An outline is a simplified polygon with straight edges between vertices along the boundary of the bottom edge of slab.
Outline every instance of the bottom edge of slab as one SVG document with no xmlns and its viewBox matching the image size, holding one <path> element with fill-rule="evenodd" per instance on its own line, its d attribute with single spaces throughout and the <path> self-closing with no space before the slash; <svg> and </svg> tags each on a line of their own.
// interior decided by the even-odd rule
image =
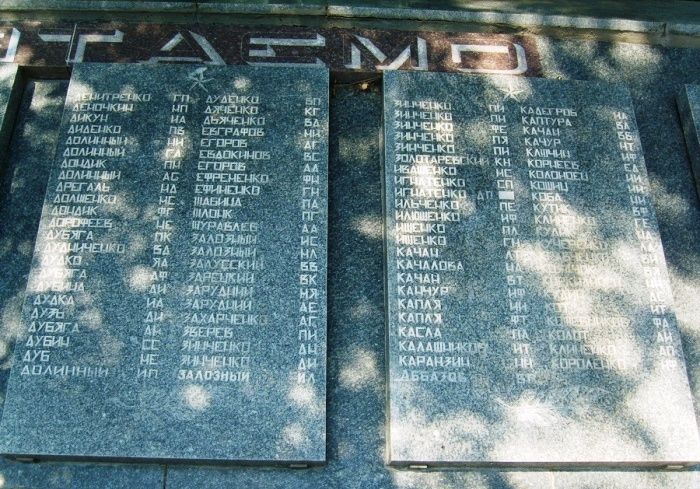
<svg viewBox="0 0 700 489">
<path fill-rule="evenodd" d="M 245 459 L 200 458 L 170 457 L 123 456 L 109 455 L 65 455 L 21 453 L 2 453 L 0 455 L 6 459 L 19 462 L 32 463 L 48 462 L 101 463 L 139 464 L 197 465 L 208 466 L 275 467 L 297 468 L 301 469 L 326 465 L 326 459 L 300 460 L 279 460 Z"/>
</svg>

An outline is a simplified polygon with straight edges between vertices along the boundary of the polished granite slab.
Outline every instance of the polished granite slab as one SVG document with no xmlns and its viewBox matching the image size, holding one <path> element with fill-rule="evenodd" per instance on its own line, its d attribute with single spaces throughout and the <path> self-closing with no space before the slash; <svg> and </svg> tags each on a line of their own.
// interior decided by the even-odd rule
<svg viewBox="0 0 700 489">
<path fill-rule="evenodd" d="M 438 73 L 388 72 L 384 79 L 384 162 L 388 352 L 389 462 L 396 465 L 625 466 L 692 465 L 700 460 L 700 443 L 671 291 L 630 94 L 623 86 L 596 82 L 507 77 L 471 77 Z"/>
<path fill-rule="evenodd" d="M 3 452 L 18 459 L 190 460 L 282 464 L 318 464 L 325 459 L 326 194 L 328 73 L 320 69 L 107 65 L 87 64 L 74 67 L 59 135 L 59 148 L 49 180 L 8 388 L 3 419 Z"/>
</svg>

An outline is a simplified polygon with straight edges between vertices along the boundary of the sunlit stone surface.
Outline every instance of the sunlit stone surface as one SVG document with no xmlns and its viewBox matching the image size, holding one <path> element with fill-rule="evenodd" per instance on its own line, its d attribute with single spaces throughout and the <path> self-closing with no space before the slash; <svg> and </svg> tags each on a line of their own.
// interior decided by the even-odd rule
<svg viewBox="0 0 700 489">
<path fill-rule="evenodd" d="M 325 384 L 328 74 L 323 70 L 178 66 L 80 65 L 74 68 L 59 136 L 59 143 L 42 215 L 3 416 L 3 453 L 40 458 L 128 459 L 274 463 L 319 463 L 325 459 Z"/>
<path fill-rule="evenodd" d="M 696 180 L 696 186 L 700 190 L 700 85 L 685 85 L 678 96 L 678 105 L 683 125 L 688 148 L 689 155 L 691 159 Z"/>
<path fill-rule="evenodd" d="M 700 460 L 700 445 L 667 272 L 630 96 L 625 88 L 605 83 L 391 72 L 384 77 L 385 180 L 389 397 L 389 461 L 396 465 L 626 465 L 691 464 Z"/>
</svg>

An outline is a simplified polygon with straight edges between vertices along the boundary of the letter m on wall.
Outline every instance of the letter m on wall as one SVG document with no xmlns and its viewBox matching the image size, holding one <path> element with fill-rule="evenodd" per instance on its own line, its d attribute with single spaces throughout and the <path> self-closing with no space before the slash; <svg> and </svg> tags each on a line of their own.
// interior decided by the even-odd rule
<svg viewBox="0 0 700 489">
<path fill-rule="evenodd" d="M 427 44 L 425 39 L 417 36 L 408 43 L 398 46 L 396 42 L 384 42 L 381 48 L 373 41 L 366 37 L 354 33 L 346 42 L 345 54 L 349 54 L 350 60 L 344 67 L 353 70 L 360 70 L 369 68 L 373 70 L 394 70 L 402 68 L 414 70 L 428 70 L 428 59 Z"/>
</svg>

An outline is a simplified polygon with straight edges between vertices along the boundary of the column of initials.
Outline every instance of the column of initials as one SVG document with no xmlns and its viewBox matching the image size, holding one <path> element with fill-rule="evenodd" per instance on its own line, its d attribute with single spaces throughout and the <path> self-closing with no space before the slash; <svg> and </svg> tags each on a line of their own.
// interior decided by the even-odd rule
<svg viewBox="0 0 700 489">
<path fill-rule="evenodd" d="M 155 223 L 150 250 L 149 276 L 143 278 L 148 281 L 142 337 L 137 378 L 142 379 L 158 379 L 162 365 L 161 350 L 164 323 L 166 319 L 165 305 L 168 300 L 170 270 L 173 264 L 173 236 L 176 226 L 174 219 L 177 203 L 176 198 L 182 184 L 183 162 L 187 156 L 186 145 L 186 127 L 191 106 L 189 94 L 173 94 L 169 96 L 171 107 L 166 145 L 157 161 L 161 162 L 158 177 L 158 206 L 156 210 Z"/>
<path fill-rule="evenodd" d="M 320 366 L 318 359 L 322 346 L 319 341 L 318 329 L 321 309 L 319 290 L 320 285 L 319 260 L 321 213 L 322 206 L 320 172 L 321 155 L 318 150 L 323 146 L 320 115 L 322 111 L 320 98 L 310 97 L 305 99 L 303 111 L 303 166 L 301 186 L 301 216 L 302 226 L 299 246 L 299 317 L 296 329 L 299 344 L 297 352 L 297 372 L 296 383 L 301 384 L 315 384 L 318 370 Z"/>
<path fill-rule="evenodd" d="M 671 297 L 668 277 L 663 266 L 664 258 L 660 240 L 655 229 L 649 195 L 649 185 L 640 144 L 630 116 L 624 111 L 614 111 L 613 116 L 619 151 L 629 196 L 629 206 L 634 224 L 634 232 L 639 244 L 640 258 L 645 284 L 648 290 L 648 303 L 655 334 L 656 353 L 662 358 L 661 367 L 673 370 L 681 368 L 678 358 L 680 353 L 676 347 L 678 340 L 674 333 L 673 320 L 670 309 Z"/>
<path fill-rule="evenodd" d="M 534 383 L 536 379 L 533 372 L 535 366 L 532 348 L 532 334 L 530 320 L 530 307 L 526 296 L 525 277 L 518 259 L 518 251 L 521 244 L 519 231 L 520 223 L 519 210 L 516 200 L 514 167 L 509 138 L 505 106 L 501 104 L 488 104 L 491 139 L 491 150 L 493 158 L 495 182 L 500 224 L 501 243 L 505 251 L 506 303 L 508 314 L 507 318 L 511 357 L 504 360 L 507 370 L 513 370 L 516 383 L 523 384 Z"/>
</svg>

